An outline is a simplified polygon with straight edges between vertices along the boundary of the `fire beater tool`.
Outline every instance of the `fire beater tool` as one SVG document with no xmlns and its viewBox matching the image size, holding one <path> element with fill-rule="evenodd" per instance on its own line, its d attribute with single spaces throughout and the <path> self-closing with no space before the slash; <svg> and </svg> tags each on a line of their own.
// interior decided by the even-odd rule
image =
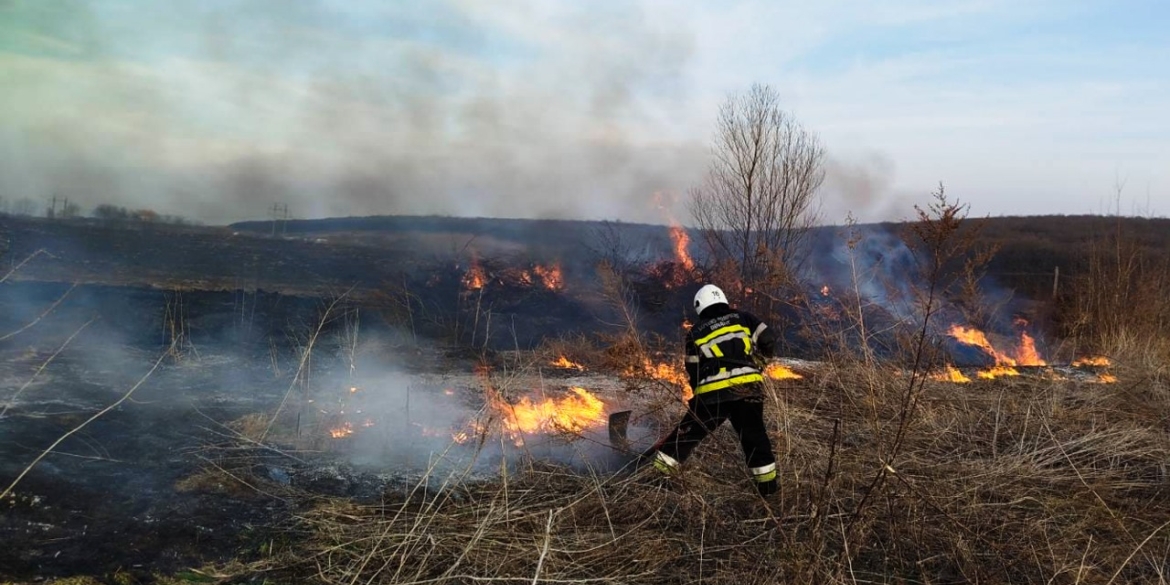
<svg viewBox="0 0 1170 585">
<path fill-rule="evenodd" d="M 608 419 L 608 433 L 610 445 L 615 449 L 624 454 L 628 455 L 632 453 L 630 443 L 628 437 L 628 427 L 632 411 L 628 410 L 611 413 Z"/>
</svg>

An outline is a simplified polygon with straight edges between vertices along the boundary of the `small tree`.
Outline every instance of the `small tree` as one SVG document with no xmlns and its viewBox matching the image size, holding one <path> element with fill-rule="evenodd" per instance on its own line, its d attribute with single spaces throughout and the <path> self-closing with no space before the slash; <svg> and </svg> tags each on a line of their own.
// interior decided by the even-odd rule
<svg viewBox="0 0 1170 585">
<path fill-rule="evenodd" d="M 126 208 L 108 204 L 101 204 L 96 207 L 92 214 L 95 218 L 108 221 L 115 221 L 126 220 L 130 216 L 130 212 Z"/>
<path fill-rule="evenodd" d="M 734 270 L 743 289 L 767 292 L 788 281 L 807 254 L 801 245 L 816 219 L 816 194 L 824 179 L 824 150 L 816 136 L 803 129 L 791 115 L 782 110 L 777 92 L 769 86 L 755 84 L 746 94 L 730 96 L 721 108 L 712 150 L 713 158 L 704 183 L 690 191 L 690 211 L 715 261 Z"/>
<path fill-rule="evenodd" d="M 77 204 L 66 200 L 63 205 L 62 209 L 59 213 L 59 217 L 64 218 L 75 218 L 81 216 L 81 207 Z"/>
</svg>

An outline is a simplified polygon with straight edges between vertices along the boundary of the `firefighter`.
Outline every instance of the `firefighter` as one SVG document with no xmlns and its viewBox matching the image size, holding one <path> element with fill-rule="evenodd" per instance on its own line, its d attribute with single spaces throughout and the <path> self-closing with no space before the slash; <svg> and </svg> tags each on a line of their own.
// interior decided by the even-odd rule
<svg viewBox="0 0 1170 585">
<path fill-rule="evenodd" d="M 675 429 L 644 455 L 660 471 L 671 475 L 705 438 L 728 419 L 739 437 L 747 465 L 761 495 L 770 495 L 777 490 L 776 462 L 763 418 L 764 403 L 762 361 L 774 355 L 776 339 L 765 323 L 748 312 L 732 310 L 722 289 L 708 283 L 698 291 L 694 299 L 694 307 L 700 318 L 686 337 L 685 364 L 694 396 L 687 402 L 687 411 Z"/>
</svg>

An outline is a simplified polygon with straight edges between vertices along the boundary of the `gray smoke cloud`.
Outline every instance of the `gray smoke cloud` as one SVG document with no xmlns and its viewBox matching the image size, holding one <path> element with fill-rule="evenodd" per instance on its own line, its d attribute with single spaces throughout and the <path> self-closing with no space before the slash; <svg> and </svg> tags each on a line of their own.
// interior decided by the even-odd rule
<svg viewBox="0 0 1170 585">
<path fill-rule="evenodd" d="M 826 177 L 821 193 L 821 218 L 825 224 L 842 224 L 850 215 L 857 221 L 898 221 L 914 218 L 914 204 L 921 204 L 928 200 L 928 192 L 910 193 L 894 188 L 897 167 L 890 158 L 879 152 L 871 152 L 851 157 L 829 155 L 825 163 Z"/>
<path fill-rule="evenodd" d="M 662 220 L 651 198 L 655 191 L 681 192 L 694 183 L 707 159 L 705 143 L 688 138 L 676 122 L 686 97 L 685 68 L 692 52 L 691 34 L 675 19 L 637 4 L 616 3 L 577 8 L 548 7 L 524 1 L 489 7 L 459 0 L 389 8 L 361 2 L 341 4 L 323 1 L 306 3 L 262 2 L 153 3 L 11 2 L 0 5 L 8 42 L 0 45 L 0 69 L 8 80 L 0 130 L 0 189 L 5 199 L 66 197 L 88 208 L 105 203 L 151 208 L 213 222 L 262 216 L 272 203 L 287 203 L 294 216 L 431 213 L 494 216 Z"/>
</svg>

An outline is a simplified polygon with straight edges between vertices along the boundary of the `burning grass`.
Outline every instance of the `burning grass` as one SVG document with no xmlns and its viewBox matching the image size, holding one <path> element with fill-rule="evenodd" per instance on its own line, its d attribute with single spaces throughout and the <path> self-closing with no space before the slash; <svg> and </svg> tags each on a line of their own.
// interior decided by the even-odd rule
<svg viewBox="0 0 1170 585">
<path fill-rule="evenodd" d="M 1111 386 L 1027 377 L 971 385 L 956 393 L 954 384 L 926 381 L 917 394 L 918 406 L 904 432 L 900 453 L 890 459 L 906 377 L 873 369 L 832 366 L 793 385 L 769 383 L 768 418 L 780 462 L 782 493 L 765 501 L 754 494 L 741 462 L 737 441 L 725 425 L 703 445 L 677 478 L 665 479 L 650 473 L 606 474 L 575 471 L 535 461 L 488 478 L 461 473 L 427 474 L 411 489 L 385 494 L 383 502 L 365 506 L 346 499 L 320 499 L 303 513 L 289 549 L 248 567 L 249 574 L 323 583 L 428 583 L 503 582 L 644 583 L 907 582 L 1014 582 L 1057 583 L 1160 582 L 1170 562 L 1170 509 L 1159 503 L 1168 477 L 1170 386 L 1149 377 Z M 878 486 L 871 480 L 880 473 L 889 479 Z"/>
</svg>

